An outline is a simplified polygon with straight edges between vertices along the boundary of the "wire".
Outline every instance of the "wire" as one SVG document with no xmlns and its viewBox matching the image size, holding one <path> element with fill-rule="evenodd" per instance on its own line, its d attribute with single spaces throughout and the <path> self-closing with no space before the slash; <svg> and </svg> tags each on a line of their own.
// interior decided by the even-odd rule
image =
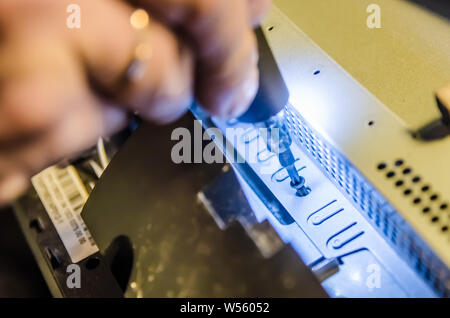
<svg viewBox="0 0 450 318">
<path fill-rule="evenodd" d="M 97 144 L 97 149 L 101 165 L 102 165 L 104 171 L 105 168 L 106 169 L 109 163 L 109 159 L 105 149 L 104 142 L 102 137 L 100 137 Z"/>
<path fill-rule="evenodd" d="M 97 162 L 93 160 L 89 160 L 88 162 L 89 164 L 92 168 L 97 177 L 100 178 L 103 173 L 104 169 L 102 169 L 102 168 Z"/>
</svg>

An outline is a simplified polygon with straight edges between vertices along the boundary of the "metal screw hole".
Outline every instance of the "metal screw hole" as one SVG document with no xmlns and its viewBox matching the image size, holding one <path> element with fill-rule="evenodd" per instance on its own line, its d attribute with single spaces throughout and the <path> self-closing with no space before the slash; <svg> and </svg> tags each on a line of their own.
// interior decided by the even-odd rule
<svg viewBox="0 0 450 318">
<path fill-rule="evenodd" d="M 386 174 L 387 178 L 391 178 L 395 176 L 395 172 L 391 171 Z"/>
<path fill-rule="evenodd" d="M 411 168 L 407 168 L 403 170 L 403 174 L 406 175 L 410 174 L 412 171 L 412 169 Z"/>
</svg>

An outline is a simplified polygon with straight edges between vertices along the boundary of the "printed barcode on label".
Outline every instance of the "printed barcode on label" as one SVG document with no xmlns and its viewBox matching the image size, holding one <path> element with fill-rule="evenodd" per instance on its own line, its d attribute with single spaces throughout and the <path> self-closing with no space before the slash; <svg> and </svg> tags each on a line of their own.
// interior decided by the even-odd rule
<svg viewBox="0 0 450 318">
<path fill-rule="evenodd" d="M 88 197 L 88 194 L 78 174 L 73 166 L 69 166 L 64 168 L 58 168 L 54 166 L 47 169 L 32 178 L 32 183 L 57 231 L 73 263 L 76 263 L 97 252 L 98 248 L 95 242 L 87 228 L 80 214 L 85 203 Z"/>
</svg>

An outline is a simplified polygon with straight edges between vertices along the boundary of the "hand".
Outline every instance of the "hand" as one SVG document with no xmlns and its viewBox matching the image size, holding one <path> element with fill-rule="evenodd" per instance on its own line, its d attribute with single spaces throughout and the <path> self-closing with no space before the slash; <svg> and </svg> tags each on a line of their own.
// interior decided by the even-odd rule
<svg viewBox="0 0 450 318">
<path fill-rule="evenodd" d="M 101 136 L 112 134 L 126 125 L 129 111 L 137 111 L 145 119 L 159 123 L 166 123 L 174 120 L 185 112 L 193 97 L 212 113 L 221 116 L 237 116 L 245 111 L 256 93 L 258 80 L 256 43 L 251 28 L 268 8 L 269 0 L 141 0 L 125 2 L 108 0 L 78 0 L 77 4 L 81 7 L 81 29 L 68 29 L 66 25 L 68 0 L 1 0 L 0 5 L 0 203 L 5 203 L 19 195 L 27 186 L 30 176 L 61 159 L 88 148 Z M 114 92 L 117 83 L 129 65 L 131 56 L 138 42 L 139 33 L 130 25 L 130 17 L 135 9 L 134 4 L 147 8 L 152 17 L 144 39 L 152 54 L 141 80 L 131 83 L 120 96 L 104 95 L 99 92 Z"/>
<path fill-rule="evenodd" d="M 450 84 L 442 88 L 437 91 L 437 96 L 440 102 L 450 111 Z"/>
</svg>

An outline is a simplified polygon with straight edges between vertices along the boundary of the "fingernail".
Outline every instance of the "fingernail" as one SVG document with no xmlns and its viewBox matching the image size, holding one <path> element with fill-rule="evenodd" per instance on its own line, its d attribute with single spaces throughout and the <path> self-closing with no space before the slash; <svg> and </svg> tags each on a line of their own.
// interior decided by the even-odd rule
<svg viewBox="0 0 450 318">
<path fill-rule="evenodd" d="M 8 177 L 3 181 L 0 182 L 0 203 L 6 203 L 15 199 L 23 193 L 27 189 L 29 181 L 25 176 L 18 174 Z"/>
<path fill-rule="evenodd" d="M 250 106 L 253 102 L 256 96 L 258 90 L 259 84 L 259 73 L 257 69 L 255 69 L 252 74 L 244 83 L 241 87 L 236 99 L 234 102 L 234 106 L 230 108 L 230 114 L 229 112 L 230 117 L 237 117 L 243 114 Z"/>
</svg>

